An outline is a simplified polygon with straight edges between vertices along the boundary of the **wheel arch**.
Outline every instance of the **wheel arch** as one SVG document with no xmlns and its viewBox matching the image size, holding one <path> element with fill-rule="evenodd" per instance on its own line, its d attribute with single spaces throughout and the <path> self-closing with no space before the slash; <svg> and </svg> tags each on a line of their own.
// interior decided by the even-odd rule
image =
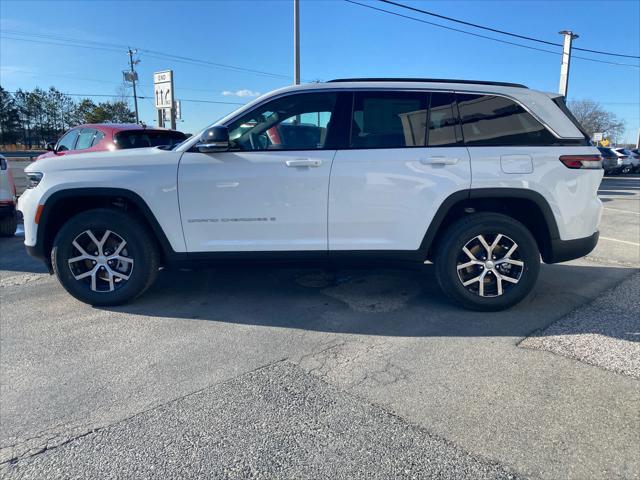
<svg viewBox="0 0 640 480">
<path fill-rule="evenodd" d="M 512 217 L 524 224 L 531 232 L 537 243 L 544 261 L 551 260 L 553 256 L 553 243 L 560 238 L 557 222 L 548 202 L 541 194 L 533 190 L 512 188 L 484 188 L 458 191 L 446 198 L 437 211 L 421 243 L 420 250 L 425 253 L 427 259 L 431 259 L 434 251 L 445 230 L 453 223 L 466 215 L 478 212 L 491 212 L 502 213 Z"/>
<path fill-rule="evenodd" d="M 151 230 L 159 246 L 164 261 L 172 257 L 175 253 L 156 217 L 142 197 L 131 190 L 119 188 L 90 187 L 66 189 L 55 192 L 46 199 L 38 224 L 36 244 L 36 251 L 38 256 L 42 257 L 51 271 L 51 265 L 50 254 L 55 236 L 63 224 L 74 215 L 90 209 L 105 207 L 122 210 L 138 216 Z"/>
</svg>

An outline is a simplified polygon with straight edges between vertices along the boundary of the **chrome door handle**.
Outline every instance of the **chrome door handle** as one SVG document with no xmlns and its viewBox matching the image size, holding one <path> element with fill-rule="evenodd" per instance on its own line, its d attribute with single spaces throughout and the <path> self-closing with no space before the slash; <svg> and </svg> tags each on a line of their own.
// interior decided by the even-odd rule
<svg viewBox="0 0 640 480">
<path fill-rule="evenodd" d="M 322 160 L 304 159 L 296 159 L 292 160 L 286 160 L 286 167 L 318 167 L 322 164 Z"/>
<path fill-rule="evenodd" d="M 430 156 L 432 157 L 423 158 L 419 159 L 420 163 L 427 165 L 454 165 L 458 163 L 458 158 L 449 157 L 441 156 Z"/>
</svg>

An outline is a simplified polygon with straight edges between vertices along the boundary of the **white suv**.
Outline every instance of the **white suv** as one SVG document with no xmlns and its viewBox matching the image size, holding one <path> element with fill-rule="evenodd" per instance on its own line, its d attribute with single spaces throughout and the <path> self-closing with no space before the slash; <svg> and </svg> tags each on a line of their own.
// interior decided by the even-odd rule
<svg viewBox="0 0 640 480">
<path fill-rule="evenodd" d="M 261 97 L 170 150 L 157 148 L 86 154 L 39 161 L 26 169 L 30 187 L 18 202 L 25 222 L 25 244 L 32 255 L 42 258 L 73 297 L 94 305 L 116 305 L 137 297 L 151 285 L 161 265 L 227 262 L 364 262 L 369 265 L 389 264 L 419 265 L 433 260 L 442 290 L 468 308 L 499 311 L 520 301 L 534 288 L 541 259 L 550 264 L 584 256 L 596 246 L 602 206 L 596 194 L 603 174 L 600 154 L 565 107 L 563 97 L 531 90 L 522 85 L 492 82 L 414 79 L 350 79 L 283 88 Z"/>
</svg>

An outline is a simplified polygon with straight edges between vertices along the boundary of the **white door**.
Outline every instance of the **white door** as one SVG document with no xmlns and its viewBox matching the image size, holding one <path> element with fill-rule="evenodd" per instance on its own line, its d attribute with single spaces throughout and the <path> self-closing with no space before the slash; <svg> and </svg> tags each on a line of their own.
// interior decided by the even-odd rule
<svg viewBox="0 0 640 480">
<path fill-rule="evenodd" d="M 329 199 L 329 250 L 417 250 L 439 206 L 451 193 L 470 188 L 471 179 L 468 150 L 463 146 L 457 118 L 454 114 L 455 100 L 453 93 L 398 92 L 372 92 L 355 93 L 350 148 L 337 151 L 332 170 Z"/>
<path fill-rule="evenodd" d="M 336 149 L 328 149 L 330 134 L 327 128 L 335 107 L 336 95 L 332 93 L 312 93 L 291 95 L 273 100 L 229 123 L 230 151 L 217 153 L 186 152 L 181 159 L 178 174 L 178 185 L 182 223 L 188 252 L 218 252 L 327 250 L 327 202 L 330 168 Z"/>
</svg>

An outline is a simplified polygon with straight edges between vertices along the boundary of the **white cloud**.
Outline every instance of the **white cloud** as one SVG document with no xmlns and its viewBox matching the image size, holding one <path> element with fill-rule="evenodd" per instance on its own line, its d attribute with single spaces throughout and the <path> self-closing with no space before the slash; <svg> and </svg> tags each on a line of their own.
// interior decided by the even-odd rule
<svg viewBox="0 0 640 480">
<path fill-rule="evenodd" d="M 222 95 L 227 96 L 248 97 L 256 97 L 260 95 L 260 92 L 254 91 L 247 89 L 236 90 L 235 92 L 226 90 L 222 92 Z"/>
</svg>

